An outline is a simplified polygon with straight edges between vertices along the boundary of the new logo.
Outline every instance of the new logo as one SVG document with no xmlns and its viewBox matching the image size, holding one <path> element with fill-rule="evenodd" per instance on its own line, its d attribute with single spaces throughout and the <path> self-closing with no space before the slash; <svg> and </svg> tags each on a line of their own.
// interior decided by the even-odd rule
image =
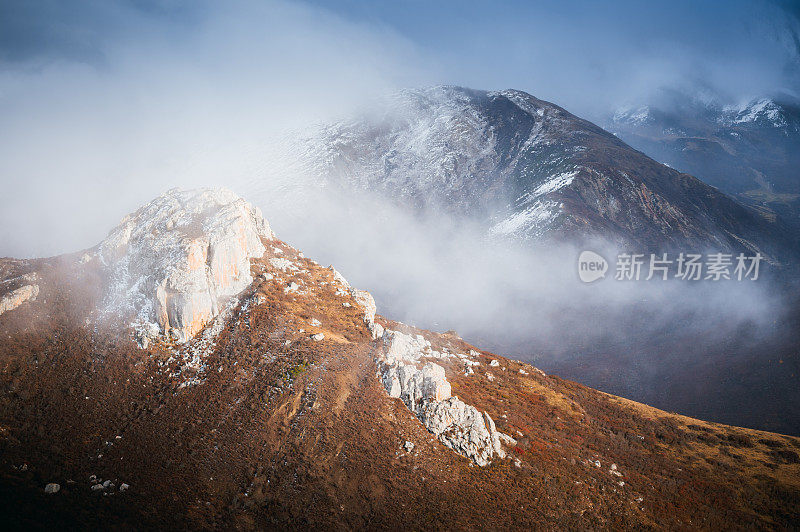
<svg viewBox="0 0 800 532">
<path fill-rule="evenodd" d="M 580 280 L 586 283 L 590 283 L 605 277 L 605 275 L 608 270 L 608 262 L 600 255 L 592 251 L 585 250 L 581 253 L 578 259 L 578 272 Z"/>
</svg>

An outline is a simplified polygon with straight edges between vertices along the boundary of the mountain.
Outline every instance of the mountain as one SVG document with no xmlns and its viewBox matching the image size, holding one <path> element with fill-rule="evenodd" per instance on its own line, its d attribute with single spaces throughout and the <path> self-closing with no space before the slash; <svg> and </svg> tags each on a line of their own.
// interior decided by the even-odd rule
<svg viewBox="0 0 800 532">
<path fill-rule="evenodd" d="M 756 98 L 739 105 L 722 105 L 714 99 L 693 98 L 682 93 L 670 93 L 655 104 L 623 107 L 603 122 L 606 127 L 632 146 L 676 169 L 692 174 L 769 216 L 779 216 L 791 224 L 796 233 L 800 228 L 800 137 L 800 100 L 785 95 L 774 98 Z"/>
<path fill-rule="evenodd" d="M 228 191 L 170 191 L 124 219 L 98 247 L 49 259 L 0 259 L 0 453 L 0 516 L 9 528 L 369 528 L 792 528 L 800 521 L 800 439 L 695 420 L 602 393 L 473 346 L 451 331 L 440 333 L 414 328 L 378 314 L 370 293 L 354 288 L 332 267 L 323 267 L 276 237 L 257 209 Z"/>
<path fill-rule="evenodd" d="M 377 191 L 403 205 L 484 220 L 490 235 L 522 242 L 567 240 L 583 242 L 601 239 L 631 250 L 650 252 L 684 249 L 759 252 L 777 261 L 789 262 L 797 247 L 782 222 L 748 207 L 693 177 L 659 163 L 628 146 L 613 134 L 554 105 L 517 90 L 490 92 L 449 86 L 399 91 L 355 118 L 324 127 L 294 147 L 294 156 L 305 163 L 307 172 L 329 183 L 356 189 Z"/>
</svg>

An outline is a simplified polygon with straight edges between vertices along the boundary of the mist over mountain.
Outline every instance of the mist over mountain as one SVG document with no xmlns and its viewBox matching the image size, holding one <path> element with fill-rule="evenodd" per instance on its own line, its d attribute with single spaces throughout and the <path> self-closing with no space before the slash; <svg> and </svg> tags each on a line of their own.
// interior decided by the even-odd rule
<svg viewBox="0 0 800 532">
<path fill-rule="evenodd" d="M 399 92 L 353 117 L 306 132 L 270 150 L 264 174 L 243 187 L 270 215 L 276 227 L 374 293 L 379 305 L 401 319 L 426 328 L 456 330 L 462 335 L 604 389 L 674 409 L 741 424 L 759 423 L 766 418 L 792 432 L 798 421 L 780 405 L 795 400 L 791 288 L 787 291 L 784 271 L 797 251 L 790 230 L 692 177 L 657 163 L 596 126 L 556 106 L 518 91 L 489 92 L 449 87 Z M 614 281 L 614 260 L 623 251 L 642 253 L 691 252 L 737 251 L 783 257 L 783 263 L 765 261 L 759 282 L 687 282 L 676 279 L 634 282 Z M 607 280 L 586 286 L 577 279 L 577 258 L 582 249 L 599 250 L 612 264 Z M 752 396 L 743 406 L 731 381 L 734 377 Z M 787 365 L 773 364 L 777 350 Z"/>
<path fill-rule="evenodd" d="M 10 529 L 120 529 L 195 530 L 333 529 L 573 530 L 796 529 L 800 519 L 800 8 L 790 0 L 559 1 L 183 0 L 2 0 L 0 12 L 0 522 Z"/>
</svg>

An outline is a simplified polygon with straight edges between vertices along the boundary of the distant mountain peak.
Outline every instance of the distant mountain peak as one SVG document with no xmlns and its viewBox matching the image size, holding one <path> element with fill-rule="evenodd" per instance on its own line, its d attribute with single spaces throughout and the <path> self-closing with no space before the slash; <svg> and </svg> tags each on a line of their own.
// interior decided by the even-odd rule
<svg viewBox="0 0 800 532">
<path fill-rule="evenodd" d="M 744 104 L 724 107 L 722 115 L 719 120 L 724 125 L 758 123 L 776 128 L 786 128 L 789 124 L 783 107 L 778 104 L 770 98 L 756 98 Z"/>
</svg>

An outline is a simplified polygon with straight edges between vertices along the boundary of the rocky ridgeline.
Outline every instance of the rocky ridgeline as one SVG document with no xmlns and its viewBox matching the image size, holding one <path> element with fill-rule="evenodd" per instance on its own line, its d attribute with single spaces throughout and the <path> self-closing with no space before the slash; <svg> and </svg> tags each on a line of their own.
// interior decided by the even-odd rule
<svg viewBox="0 0 800 532">
<path fill-rule="evenodd" d="M 430 361 L 419 368 L 421 358 L 441 356 L 431 349 L 431 344 L 420 335 L 412 336 L 388 329 L 383 335 L 383 347 L 378 359 L 379 376 L 388 394 L 392 397 L 399 398 L 442 443 L 481 466 L 488 465 L 494 456 L 505 457 L 500 441 L 512 439 L 498 432 L 491 417 L 451 395 L 451 386 L 446 378 L 444 368 Z"/>
<path fill-rule="evenodd" d="M 224 308 L 225 302 L 248 286 L 253 280 L 250 269 L 250 259 L 261 257 L 266 251 L 261 239 L 272 240 L 274 236 L 259 210 L 226 189 L 201 189 L 188 191 L 172 189 L 125 218 L 98 247 L 96 253 L 109 272 L 111 282 L 103 311 L 124 314 L 136 314 L 137 339 L 144 348 L 149 338 L 161 334 L 181 343 L 190 339 Z"/>
</svg>

